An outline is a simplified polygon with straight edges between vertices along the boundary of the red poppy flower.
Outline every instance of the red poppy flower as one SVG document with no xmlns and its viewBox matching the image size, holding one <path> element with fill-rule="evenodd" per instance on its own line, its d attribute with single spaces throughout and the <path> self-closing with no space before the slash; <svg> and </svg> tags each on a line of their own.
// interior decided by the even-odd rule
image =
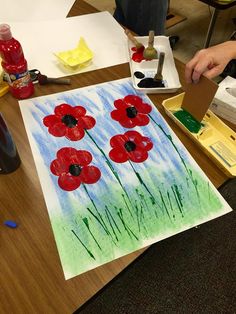
<svg viewBox="0 0 236 314">
<path fill-rule="evenodd" d="M 132 128 L 136 126 L 143 126 L 148 124 L 149 122 L 149 117 L 146 115 L 151 112 L 152 108 L 149 104 L 143 102 L 141 98 L 139 96 L 133 95 L 129 95 L 121 99 L 115 100 L 114 105 L 117 109 L 112 111 L 111 114 L 112 119 L 119 121 L 119 122 L 123 127 L 128 128 Z"/>
<path fill-rule="evenodd" d="M 81 106 L 77 106 L 73 107 L 68 104 L 62 104 L 57 106 L 56 105 L 54 112 L 56 114 L 46 116 L 43 120 L 44 125 L 48 128 L 49 133 L 57 137 L 61 137 L 64 136 L 69 139 L 73 141 L 79 140 L 84 137 L 85 133 L 84 129 L 89 129 L 93 128 L 96 122 L 94 118 L 90 116 L 86 116 L 86 109 Z"/>
<path fill-rule="evenodd" d="M 113 136 L 110 141 L 110 146 L 111 144 L 112 149 L 109 153 L 110 158 L 114 161 L 118 163 L 122 163 L 128 160 L 138 163 L 145 161 L 148 157 L 148 151 L 152 149 L 153 144 L 149 138 L 142 135 L 136 131 L 127 131 L 126 133 Z"/>
<path fill-rule="evenodd" d="M 54 175 L 59 176 L 58 181 L 59 186 L 64 190 L 69 191 L 75 190 L 79 187 L 81 183 L 90 184 L 96 183 L 100 179 L 101 175 L 100 171 L 97 167 L 93 166 L 89 166 L 92 160 L 92 155 L 88 151 L 82 150 L 77 150 L 73 148 L 68 147 L 64 147 L 57 152 L 57 159 L 53 160 L 50 166 L 50 170 Z"/>
</svg>

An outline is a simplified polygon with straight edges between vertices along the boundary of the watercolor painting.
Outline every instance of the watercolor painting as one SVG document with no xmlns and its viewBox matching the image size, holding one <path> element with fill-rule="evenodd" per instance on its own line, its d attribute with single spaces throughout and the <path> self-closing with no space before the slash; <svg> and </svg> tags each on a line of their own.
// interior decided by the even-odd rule
<svg viewBox="0 0 236 314">
<path fill-rule="evenodd" d="M 227 213 L 232 210 L 211 183 L 167 124 L 149 98 L 133 88 L 131 80 L 128 78 L 60 93 L 19 101 L 20 107 L 50 218 L 65 278 L 68 279 L 151 244 Z"/>
</svg>

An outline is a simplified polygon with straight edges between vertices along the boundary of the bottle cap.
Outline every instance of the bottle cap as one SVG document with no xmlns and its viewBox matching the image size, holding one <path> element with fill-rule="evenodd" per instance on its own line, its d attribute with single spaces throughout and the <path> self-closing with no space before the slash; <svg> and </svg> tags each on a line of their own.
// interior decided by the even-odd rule
<svg viewBox="0 0 236 314">
<path fill-rule="evenodd" d="M 0 24 L 0 40 L 9 40 L 12 38 L 11 29 L 10 31 L 10 26 L 7 24 Z"/>
</svg>

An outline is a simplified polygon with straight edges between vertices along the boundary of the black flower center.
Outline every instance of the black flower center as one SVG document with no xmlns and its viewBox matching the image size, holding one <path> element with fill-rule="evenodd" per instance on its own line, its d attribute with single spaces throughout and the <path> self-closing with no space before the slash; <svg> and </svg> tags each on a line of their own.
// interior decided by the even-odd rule
<svg viewBox="0 0 236 314">
<path fill-rule="evenodd" d="M 126 151 L 130 152 L 135 150 L 136 148 L 136 144 L 135 143 L 131 141 L 127 141 L 124 146 L 126 150 Z"/>
<path fill-rule="evenodd" d="M 81 172 L 82 169 L 79 165 L 75 164 L 71 164 L 69 167 L 69 173 L 73 175 L 74 176 L 79 176 Z"/>
<path fill-rule="evenodd" d="M 74 116 L 67 114 L 63 116 L 61 120 L 67 127 L 72 128 L 76 126 L 78 121 L 77 120 Z"/>
<path fill-rule="evenodd" d="M 137 108 L 136 110 L 136 107 L 132 106 L 127 108 L 126 109 L 127 115 L 129 118 L 133 118 L 137 116 L 136 115 L 138 114 Z"/>
</svg>

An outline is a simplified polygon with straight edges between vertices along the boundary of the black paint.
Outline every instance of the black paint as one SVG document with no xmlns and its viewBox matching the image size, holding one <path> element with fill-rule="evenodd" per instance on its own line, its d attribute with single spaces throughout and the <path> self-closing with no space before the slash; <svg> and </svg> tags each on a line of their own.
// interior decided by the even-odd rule
<svg viewBox="0 0 236 314">
<path fill-rule="evenodd" d="M 74 176 L 79 176 L 81 172 L 82 168 L 78 165 L 77 164 L 73 164 L 69 166 L 69 173 L 70 173 Z"/>
<path fill-rule="evenodd" d="M 138 71 L 135 71 L 134 74 L 135 77 L 139 79 L 141 79 L 145 77 L 145 76 L 142 72 Z"/>
<path fill-rule="evenodd" d="M 127 141 L 124 146 L 125 146 L 126 151 L 130 152 L 135 150 L 136 148 L 136 144 L 135 143 L 131 141 Z"/>
<path fill-rule="evenodd" d="M 129 118 L 133 118 L 136 117 L 137 113 L 138 113 L 137 109 L 133 106 L 131 107 L 129 107 L 126 109 L 127 115 Z"/>
<path fill-rule="evenodd" d="M 155 80 L 152 78 L 146 78 L 142 79 L 138 84 L 137 83 L 138 87 L 143 88 L 154 88 L 165 87 L 165 86 L 162 80 Z"/>
<path fill-rule="evenodd" d="M 67 127 L 72 128 L 76 126 L 78 121 L 76 119 L 74 116 L 70 115 L 66 114 L 68 115 L 64 115 L 61 120 Z"/>
</svg>

